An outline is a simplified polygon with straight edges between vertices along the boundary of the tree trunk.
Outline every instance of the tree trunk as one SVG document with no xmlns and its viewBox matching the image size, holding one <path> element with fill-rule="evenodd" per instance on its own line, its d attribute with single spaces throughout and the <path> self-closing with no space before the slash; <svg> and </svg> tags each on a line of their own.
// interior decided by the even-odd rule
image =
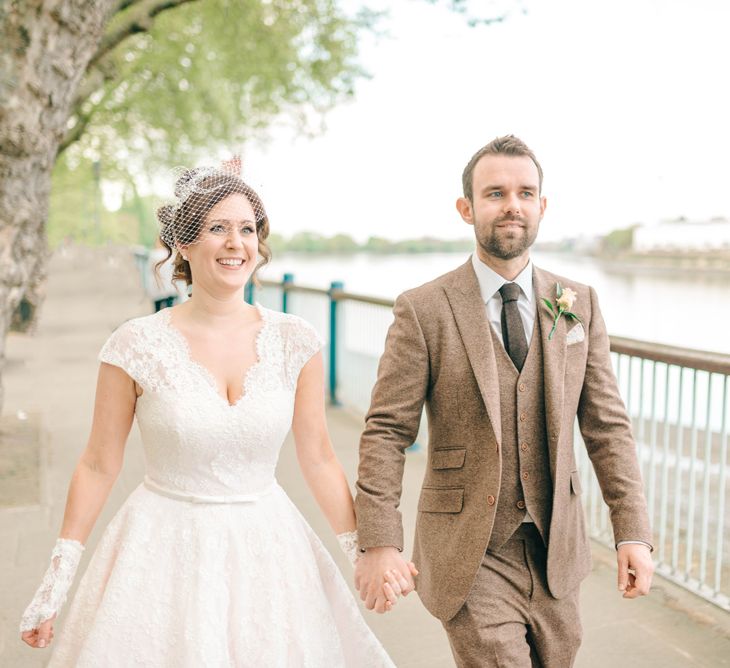
<svg viewBox="0 0 730 668">
<path fill-rule="evenodd" d="M 47 219 L 51 174 L 58 148 L 66 130 L 72 103 L 89 62 L 97 50 L 106 20 L 120 0 L 8 0 L 0 6 L 0 149 L 0 374 L 4 358 L 6 336 L 15 310 L 24 297 L 31 309 L 38 309 L 47 258 L 45 224 Z M 4 399 L 0 375 L 0 411 Z"/>
</svg>

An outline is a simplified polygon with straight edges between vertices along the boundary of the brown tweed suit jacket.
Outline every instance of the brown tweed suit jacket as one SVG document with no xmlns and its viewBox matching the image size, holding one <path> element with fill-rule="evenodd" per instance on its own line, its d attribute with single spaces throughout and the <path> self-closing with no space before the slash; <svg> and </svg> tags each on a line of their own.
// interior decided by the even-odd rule
<svg viewBox="0 0 730 668">
<path fill-rule="evenodd" d="M 402 518 L 398 510 L 406 448 L 415 441 L 424 402 L 429 424 L 428 464 L 419 501 L 413 560 L 418 568 L 417 591 L 430 613 L 446 621 L 460 610 L 475 579 L 490 537 L 499 493 L 501 470 L 500 444 L 501 436 L 500 401 L 496 361 L 485 308 L 471 260 L 456 270 L 399 296 L 394 307 L 395 320 L 389 331 L 361 441 L 356 504 L 360 547 L 393 546 L 403 549 Z M 558 599 L 573 591 L 590 570 L 590 550 L 584 522 L 580 482 L 573 450 L 573 426 L 576 417 L 611 516 L 615 540 L 641 540 L 651 544 L 649 523 L 631 428 L 611 365 L 607 332 L 592 288 L 535 268 L 533 282 L 542 332 L 546 421 L 553 492 L 553 503 L 548 546 L 547 578 L 551 594 Z M 544 296 L 554 302 L 556 282 L 578 293 L 572 310 L 581 318 L 586 338 L 569 346 L 565 334 L 577 323 L 561 318 L 552 340 L 547 340 L 553 319 L 540 300 Z"/>
</svg>

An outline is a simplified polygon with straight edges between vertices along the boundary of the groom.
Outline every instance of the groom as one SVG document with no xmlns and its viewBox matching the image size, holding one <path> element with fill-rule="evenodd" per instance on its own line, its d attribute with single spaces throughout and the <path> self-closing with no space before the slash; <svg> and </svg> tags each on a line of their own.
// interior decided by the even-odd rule
<svg viewBox="0 0 730 668">
<path fill-rule="evenodd" d="M 578 600 L 579 585 L 592 568 L 581 500 L 581 484 L 573 450 L 573 427 L 576 417 L 610 514 L 617 548 L 618 588 L 629 599 L 648 593 L 653 572 L 649 523 L 631 428 L 611 366 L 608 337 L 594 289 L 533 266 L 530 255 L 547 202 L 541 194 L 542 170 L 530 148 L 511 134 L 494 140 L 475 153 L 463 172 L 463 195 L 456 204 L 463 221 L 474 227 L 477 251 L 462 267 L 398 297 L 361 443 L 356 505 L 360 547 L 364 552 L 356 567 L 356 583 L 367 607 L 381 612 L 389 607 L 383 592 L 383 574 L 394 570 L 396 593 L 407 593 L 415 586 L 402 556 L 403 534 L 399 505 L 406 448 L 414 442 L 425 403 L 429 427 L 428 465 L 419 500 L 413 560 L 418 569 L 417 590 L 426 608 L 443 622 L 457 666 L 486 668 L 491 666 L 564 668 L 572 665 L 581 640 Z"/>
</svg>

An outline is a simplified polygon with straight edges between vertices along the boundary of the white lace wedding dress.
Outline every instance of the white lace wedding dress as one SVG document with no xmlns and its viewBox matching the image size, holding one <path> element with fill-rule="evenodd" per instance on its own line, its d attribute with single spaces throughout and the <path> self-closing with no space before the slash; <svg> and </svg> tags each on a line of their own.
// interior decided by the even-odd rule
<svg viewBox="0 0 730 668">
<path fill-rule="evenodd" d="M 321 346 L 314 329 L 301 319 L 257 306 L 264 322 L 256 340 L 258 360 L 246 374 L 243 397 L 232 406 L 220 396 L 208 371 L 192 360 L 185 338 L 169 323 L 170 309 L 126 322 L 111 336 L 99 355 L 100 360 L 122 368 L 144 389 L 135 409 L 146 456 L 146 478 L 121 507 L 101 538 L 56 639 L 50 666 L 109 668 L 127 666 L 216 668 L 220 667 L 287 668 L 381 667 L 394 665 L 364 621 L 345 582 L 328 552 L 274 478 L 279 450 L 291 426 L 297 377 L 302 366 Z"/>
</svg>

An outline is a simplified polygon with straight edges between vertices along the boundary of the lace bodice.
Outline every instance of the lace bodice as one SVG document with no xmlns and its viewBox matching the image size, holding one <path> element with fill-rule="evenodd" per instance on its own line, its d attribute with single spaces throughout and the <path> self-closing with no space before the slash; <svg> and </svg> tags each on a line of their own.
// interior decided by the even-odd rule
<svg viewBox="0 0 730 668">
<path fill-rule="evenodd" d="M 263 323 L 256 339 L 257 361 L 246 371 L 241 399 L 231 406 L 220 394 L 210 373 L 192 359 L 186 339 L 170 322 L 170 309 L 164 309 L 156 314 L 127 321 L 112 334 L 99 354 L 99 360 L 122 368 L 144 390 L 136 405 L 136 415 L 144 446 L 147 478 L 162 487 L 184 493 L 203 495 L 232 495 L 256 493 L 272 484 L 280 448 L 291 426 L 297 378 L 303 366 L 323 345 L 313 327 L 297 316 L 270 311 L 257 304 Z"/>
</svg>

